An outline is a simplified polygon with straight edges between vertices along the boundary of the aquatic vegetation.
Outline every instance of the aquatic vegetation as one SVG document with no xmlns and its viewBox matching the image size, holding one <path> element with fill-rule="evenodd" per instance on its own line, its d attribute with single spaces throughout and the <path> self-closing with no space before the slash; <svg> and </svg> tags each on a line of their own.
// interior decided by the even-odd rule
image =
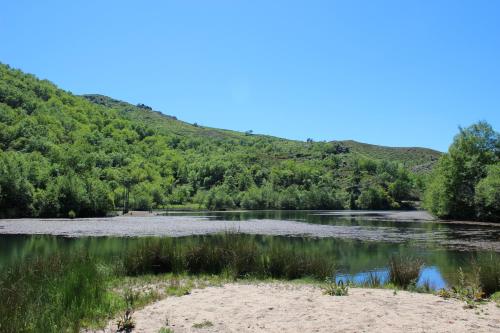
<svg viewBox="0 0 500 333">
<path fill-rule="evenodd" d="M 293 247 L 280 244 L 274 244 L 270 247 L 259 245 L 250 237 L 242 234 L 229 232 L 224 234 L 213 236 L 201 236 L 187 243 L 175 242 L 170 239 L 158 239 L 148 240 L 137 249 L 124 254 L 122 266 L 126 275 L 134 275 L 150 273 L 164 273 L 168 272 L 196 274 L 225 274 L 237 278 L 249 276 L 294 279 L 309 277 L 321 280 L 333 274 L 335 265 L 332 257 L 322 256 L 318 253 L 306 253 Z"/>
<path fill-rule="evenodd" d="M 458 268 L 457 274 L 458 282 L 453 286 L 449 289 L 442 289 L 437 292 L 437 295 L 446 299 L 450 298 L 454 298 L 459 299 L 465 302 L 465 308 L 473 308 L 477 307 L 478 302 L 483 301 L 485 295 L 481 287 L 479 280 L 478 270 L 476 268 L 474 271 L 468 278 L 461 268 Z"/>
<path fill-rule="evenodd" d="M 381 276 L 375 272 L 369 272 L 367 278 L 363 281 L 362 286 L 372 288 L 378 288 L 382 286 L 383 284 Z"/>
<path fill-rule="evenodd" d="M 474 274 L 476 274 L 480 285 L 483 292 L 488 296 L 500 290 L 500 256 L 496 255 L 493 251 L 486 253 L 482 253 L 478 255 L 477 259 L 473 260 L 473 266 Z"/>
<path fill-rule="evenodd" d="M 423 261 L 419 258 L 396 256 L 392 256 L 389 261 L 389 281 L 398 287 L 407 288 L 411 285 L 416 285 L 422 269 L 423 265 Z"/>
</svg>

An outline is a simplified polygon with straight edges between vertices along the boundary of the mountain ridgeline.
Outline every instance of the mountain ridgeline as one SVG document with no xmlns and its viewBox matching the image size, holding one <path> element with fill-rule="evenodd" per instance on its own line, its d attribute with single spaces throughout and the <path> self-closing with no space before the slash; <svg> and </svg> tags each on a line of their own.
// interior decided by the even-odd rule
<svg viewBox="0 0 500 333">
<path fill-rule="evenodd" d="M 76 96 L 60 89 L 50 82 L 0 64 L 0 217 L 43 216 L 47 217 L 104 216 L 115 210 L 144 210 L 168 208 L 245 209 L 394 209 L 407 207 L 419 199 L 428 173 L 442 153 L 421 148 L 393 148 L 370 145 L 349 141 L 315 142 L 309 139 L 305 142 L 219 129 L 184 122 L 156 111 L 144 104 L 133 105 L 101 95 Z"/>
</svg>

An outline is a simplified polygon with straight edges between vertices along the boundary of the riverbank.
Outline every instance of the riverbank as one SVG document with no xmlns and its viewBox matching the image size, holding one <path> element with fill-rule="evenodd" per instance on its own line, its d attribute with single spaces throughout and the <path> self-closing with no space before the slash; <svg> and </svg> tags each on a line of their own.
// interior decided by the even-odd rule
<svg viewBox="0 0 500 333">
<path fill-rule="evenodd" d="M 219 287 L 209 287 L 192 291 L 189 295 L 178 297 L 169 297 L 151 304 L 132 314 L 136 329 L 132 332 L 157 333 L 162 328 L 170 328 L 174 333 L 191 332 L 390 332 L 493 332 L 500 330 L 500 308 L 493 302 L 484 303 L 475 309 L 464 309 L 464 302 L 454 299 L 444 299 L 434 295 L 379 289 L 351 288 L 347 296 L 329 296 L 324 294 L 320 287 L 313 285 L 281 282 L 269 283 L 244 283 L 227 283 Z M 103 332 L 116 332 L 116 321 L 110 321 Z"/>
</svg>

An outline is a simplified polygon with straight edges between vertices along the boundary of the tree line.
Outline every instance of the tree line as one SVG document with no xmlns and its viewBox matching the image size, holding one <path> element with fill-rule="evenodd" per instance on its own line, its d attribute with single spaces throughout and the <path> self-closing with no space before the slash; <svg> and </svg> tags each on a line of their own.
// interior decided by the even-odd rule
<svg viewBox="0 0 500 333">
<path fill-rule="evenodd" d="M 249 209 L 396 209 L 409 207 L 412 201 L 423 199 L 423 206 L 440 218 L 500 221 L 500 135 L 485 121 L 460 130 L 449 149 L 440 159 L 430 175 L 413 173 L 401 163 L 354 152 L 337 143 L 308 141 L 302 142 L 195 126 L 158 114 L 142 104 L 136 106 L 95 95 L 84 98 L 59 89 L 54 84 L 0 64 L 0 217 L 45 216 L 55 217 L 78 216 L 104 216 L 117 209 L 145 210 L 178 207 L 197 207 L 215 210 L 240 208 Z"/>
</svg>

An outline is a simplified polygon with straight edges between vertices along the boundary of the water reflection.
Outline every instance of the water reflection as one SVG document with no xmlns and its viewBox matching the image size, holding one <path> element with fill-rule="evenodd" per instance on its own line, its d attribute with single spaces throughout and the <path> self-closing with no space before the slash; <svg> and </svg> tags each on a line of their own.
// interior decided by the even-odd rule
<svg viewBox="0 0 500 333">
<path fill-rule="evenodd" d="M 422 258 L 426 264 L 418 284 L 428 281 L 432 286 L 438 288 L 454 283 L 457 270 L 460 266 L 466 271 L 470 270 L 471 260 L 485 251 L 460 251 L 437 246 L 422 246 L 418 243 L 407 242 L 403 243 L 385 242 L 374 242 L 346 239 L 252 235 L 245 235 L 261 247 L 285 246 L 313 256 L 324 256 L 331 257 L 335 264 L 340 277 L 352 277 L 356 282 L 365 280 L 369 272 L 376 272 L 382 278 L 386 280 L 388 259 L 393 255 L 412 256 Z M 87 251 L 92 255 L 110 261 L 121 255 L 127 251 L 137 247 L 151 239 L 146 237 L 139 238 L 125 237 L 90 237 L 70 238 L 55 236 L 29 235 L 0 235 L 0 270 L 14 263 L 18 263 L 35 255 L 49 256 L 55 253 L 76 253 L 80 251 Z M 172 237 L 168 240 L 181 246 L 191 244 L 199 238 L 203 237 L 215 243 L 220 241 L 217 235 L 205 236 Z M 499 253 L 492 254 L 500 257 Z"/>
<path fill-rule="evenodd" d="M 340 274 L 336 276 L 336 281 L 346 283 L 350 281 L 354 282 L 356 284 L 366 284 L 371 278 L 375 277 L 379 280 L 381 284 L 387 283 L 389 278 L 389 273 L 387 269 L 380 269 L 374 270 L 366 271 L 354 274 Z M 432 290 L 438 290 L 444 288 L 449 287 L 449 285 L 445 280 L 437 266 L 427 266 L 422 269 L 421 274 L 417 282 L 417 286 L 420 287 L 424 286 L 424 284 L 428 284 Z"/>
<path fill-rule="evenodd" d="M 283 211 L 270 210 L 264 211 L 209 212 L 171 212 L 165 215 L 170 216 L 191 216 L 202 217 L 207 221 L 250 221 L 260 220 L 264 223 L 268 220 L 294 221 L 312 224 L 345 227 L 338 230 L 344 234 L 352 234 L 352 238 L 361 238 L 363 234 L 367 234 L 367 238 L 398 242 L 407 241 L 415 241 L 427 246 L 436 246 L 452 248 L 462 250 L 468 250 L 481 248 L 500 252 L 500 224 L 459 224 L 404 220 L 383 220 L 383 214 L 376 212 L 350 216 L 340 215 L 344 212 L 326 211 Z M 365 218 L 372 217 L 376 215 L 377 219 Z"/>
</svg>

